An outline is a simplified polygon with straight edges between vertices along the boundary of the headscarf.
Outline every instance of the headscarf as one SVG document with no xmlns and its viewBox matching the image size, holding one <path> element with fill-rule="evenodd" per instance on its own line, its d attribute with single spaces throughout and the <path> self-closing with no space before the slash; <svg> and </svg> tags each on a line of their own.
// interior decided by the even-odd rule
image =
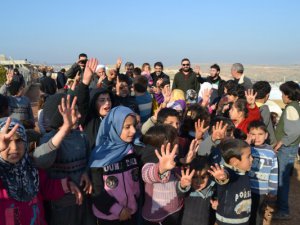
<svg viewBox="0 0 300 225">
<path fill-rule="evenodd" d="M 21 202 L 26 202 L 30 201 L 37 195 L 39 188 L 39 183 L 38 170 L 34 167 L 28 154 L 27 135 L 26 137 L 25 129 L 18 120 L 12 119 L 8 129 L 12 129 L 16 124 L 20 124 L 16 132 L 24 143 L 25 147 L 25 152 L 23 157 L 20 161 L 15 164 L 12 164 L 6 161 L 0 156 L 0 178 L 2 182 L 5 189 L 7 190 L 9 197 Z M 4 128 L 7 118 L 5 118 L 0 120 L 0 132 Z"/>
<path fill-rule="evenodd" d="M 112 109 L 107 116 L 103 119 L 98 132 L 96 139 L 96 145 L 91 154 L 90 161 L 89 163 L 90 167 L 103 167 L 117 162 L 123 159 L 133 147 L 132 143 L 128 143 L 123 141 L 120 137 L 125 119 L 130 115 L 135 115 L 135 113 L 129 108 L 123 106 L 119 106 Z M 138 138 L 135 138 L 134 142 L 138 142 Z"/>
<path fill-rule="evenodd" d="M 204 93 L 204 92 L 206 89 L 211 90 L 212 88 L 212 84 L 207 82 L 203 82 L 205 83 L 201 84 L 201 86 L 198 96 L 198 102 L 202 101 Z"/>
<path fill-rule="evenodd" d="M 185 100 L 185 94 L 182 90 L 178 89 L 174 89 L 173 91 L 172 89 L 171 97 L 170 101 L 172 102 L 174 101 L 181 100 Z"/>
</svg>

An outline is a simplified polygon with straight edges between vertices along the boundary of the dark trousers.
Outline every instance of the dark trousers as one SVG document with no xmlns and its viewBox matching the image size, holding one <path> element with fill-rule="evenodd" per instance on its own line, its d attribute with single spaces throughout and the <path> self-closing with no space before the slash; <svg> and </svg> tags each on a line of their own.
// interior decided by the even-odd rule
<svg viewBox="0 0 300 225">
<path fill-rule="evenodd" d="M 261 195 L 253 193 L 251 193 L 252 202 L 251 207 L 251 214 L 249 222 L 249 224 L 254 225 L 262 225 L 263 223 L 263 209 L 265 197 L 265 195 Z"/>
</svg>

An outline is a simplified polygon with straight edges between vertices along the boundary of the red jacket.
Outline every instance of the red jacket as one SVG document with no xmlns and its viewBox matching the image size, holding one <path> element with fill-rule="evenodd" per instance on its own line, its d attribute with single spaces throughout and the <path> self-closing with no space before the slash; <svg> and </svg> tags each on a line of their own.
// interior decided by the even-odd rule
<svg viewBox="0 0 300 225">
<path fill-rule="evenodd" d="M 247 129 L 249 125 L 252 121 L 260 120 L 261 119 L 261 115 L 259 109 L 255 103 L 255 107 L 253 109 L 249 108 L 249 104 L 247 104 L 248 113 L 248 117 L 243 120 L 243 121 L 238 124 L 236 128 L 238 128 L 244 132 L 246 134 L 248 134 L 248 130 Z"/>
<path fill-rule="evenodd" d="M 28 225 L 30 224 L 35 225 L 45 225 L 47 224 L 44 218 L 43 200 L 55 200 L 60 198 L 64 196 L 65 192 L 68 192 L 67 185 L 67 179 L 49 179 L 44 171 L 39 170 L 39 191 L 37 195 L 29 202 L 20 202 L 16 200 L 9 197 L 6 189 L 4 189 L 2 181 L 0 179 L 0 225 Z"/>
</svg>

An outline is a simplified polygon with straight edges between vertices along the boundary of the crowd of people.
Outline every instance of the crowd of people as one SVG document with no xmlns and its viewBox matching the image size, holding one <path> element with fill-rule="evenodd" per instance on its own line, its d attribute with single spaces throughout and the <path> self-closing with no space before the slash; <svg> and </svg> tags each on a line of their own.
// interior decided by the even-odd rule
<svg viewBox="0 0 300 225">
<path fill-rule="evenodd" d="M 93 58 L 89 59 L 83 52 L 69 70 L 62 69 L 54 80 L 45 68 L 40 79 L 40 94 L 37 128 L 33 114 L 30 100 L 24 96 L 24 84 L 20 74 L 15 74 L 13 70 L 7 70 L 7 80 L 0 90 L 0 224 L 101 225 L 156 225 L 194 225 L 263 224 L 263 209 L 266 204 L 276 208 L 273 219 L 290 219 L 289 200 L 290 176 L 300 143 L 300 86 L 291 80 L 279 85 L 285 107 L 280 115 L 270 111 L 267 103 L 272 88 L 266 80 L 254 83 L 244 75 L 244 66 L 239 63 L 233 64 L 231 70 L 232 80 L 224 81 L 220 75 L 220 65 L 213 64 L 207 77 L 202 76 L 199 65 L 192 69 L 189 58 L 182 59 L 180 69 L 172 81 L 164 71 L 163 63 L 157 61 L 152 72 L 150 63 L 145 63 L 139 68 L 129 61 L 125 65 L 125 72 L 121 73 L 122 60 L 118 59 L 115 68 L 108 68 Z"/>
</svg>

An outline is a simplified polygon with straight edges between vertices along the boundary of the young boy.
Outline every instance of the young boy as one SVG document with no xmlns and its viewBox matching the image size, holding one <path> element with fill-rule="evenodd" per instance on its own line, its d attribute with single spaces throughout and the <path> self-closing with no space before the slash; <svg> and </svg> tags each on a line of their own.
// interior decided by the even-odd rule
<svg viewBox="0 0 300 225">
<path fill-rule="evenodd" d="M 266 81 L 258 81 L 253 85 L 253 89 L 255 93 L 257 93 L 256 99 L 255 102 L 258 107 L 259 107 L 262 119 L 267 128 L 267 129 L 269 136 L 267 142 L 273 146 L 276 144 L 276 139 L 272 122 L 271 117 L 271 113 L 267 104 L 266 106 L 265 104 L 269 98 L 269 97 L 271 90 L 271 85 Z"/>
<path fill-rule="evenodd" d="M 151 116 L 152 104 L 152 98 L 150 94 L 148 93 L 147 89 L 148 81 L 146 77 L 142 76 L 138 76 L 134 78 L 134 82 L 133 87 L 134 87 L 135 99 L 137 104 L 139 108 L 141 118 L 141 122 L 143 123 L 148 120 Z"/>
<path fill-rule="evenodd" d="M 207 162 L 207 157 L 196 157 L 190 165 L 190 170 L 193 171 L 194 169 L 194 175 L 190 181 L 191 185 L 190 189 L 187 193 L 183 188 L 187 188 L 184 184 L 185 175 L 184 177 L 183 175 L 181 180 L 178 184 L 177 188 L 180 195 L 182 194 L 186 196 L 184 202 L 184 210 L 183 214 L 182 225 L 196 225 L 194 224 L 202 225 L 206 225 L 211 224 L 213 218 L 210 203 L 211 198 L 214 193 L 215 189 L 214 188 L 215 182 L 210 179 L 208 171 L 209 167 L 208 160 Z"/>
<path fill-rule="evenodd" d="M 207 171 L 215 178 L 217 183 L 218 183 L 217 188 L 218 205 L 216 215 L 216 225 L 223 225 L 235 224 L 242 225 L 248 225 L 251 211 L 251 193 L 249 176 L 246 174 L 251 168 L 252 161 L 251 150 L 249 144 L 242 140 L 238 139 L 228 139 L 221 142 L 220 147 L 222 156 L 225 162 L 224 168 L 219 167 L 218 164 L 211 166 L 211 170 Z"/>
<path fill-rule="evenodd" d="M 261 216 L 264 200 L 274 201 L 277 195 L 278 181 L 278 166 L 277 157 L 272 147 L 265 143 L 268 137 L 268 133 L 267 129 L 265 125 L 262 121 L 254 121 L 249 124 L 248 130 L 249 134 L 247 139 L 249 144 L 251 143 L 254 145 L 251 149 L 251 153 L 253 158 L 253 161 L 251 169 L 249 173 L 251 189 L 252 203 L 250 222 L 251 225 L 260 225 L 263 223 L 263 219 Z"/>
</svg>

